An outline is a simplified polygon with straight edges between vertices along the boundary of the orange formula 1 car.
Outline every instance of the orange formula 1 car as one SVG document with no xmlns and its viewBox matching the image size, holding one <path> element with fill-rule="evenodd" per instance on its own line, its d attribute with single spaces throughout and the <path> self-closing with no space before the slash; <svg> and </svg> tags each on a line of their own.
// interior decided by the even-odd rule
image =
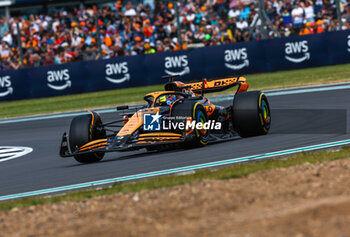
<svg viewBox="0 0 350 237">
<path fill-rule="evenodd" d="M 185 83 L 175 80 L 177 76 L 165 77 L 169 80 L 165 85 L 165 90 L 147 94 L 144 98 L 148 105 L 137 108 L 135 112 L 130 113 L 131 109 L 127 105 L 117 107 L 117 111 L 123 111 L 121 119 L 103 123 L 100 115 L 90 110 L 88 114 L 75 117 L 71 122 L 69 134 L 64 133 L 61 144 L 60 157 L 68 157 L 73 156 L 78 162 L 87 163 L 100 161 L 106 152 L 127 151 L 144 148 L 157 151 L 176 147 L 185 148 L 204 146 L 209 143 L 230 140 L 238 135 L 242 137 L 247 137 L 267 134 L 270 128 L 271 118 L 269 104 L 266 96 L 260 91 L 247 91 L 249 85 L 244 77 L 235 77 L 207 80 L 191 83 Z M 229 106 L 225 107 L 213 104 L 204 94 L 211 92 L 216 92 L 228 89 L 234 86 L 239 86 Z"/>
</svg>

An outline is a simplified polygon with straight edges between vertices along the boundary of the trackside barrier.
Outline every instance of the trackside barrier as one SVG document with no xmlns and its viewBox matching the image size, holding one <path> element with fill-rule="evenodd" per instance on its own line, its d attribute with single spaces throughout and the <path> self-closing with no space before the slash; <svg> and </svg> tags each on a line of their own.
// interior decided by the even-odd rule
<svg viewBox="0 0 350 237">
<path fill-rule="evenodd" d="M 161 76 L 178 74 L 182 75 L 184 81 L 189 80 L 222 76 L 239 75 L 261 72 L 268 72 L 338 64 L 350 62 L 350 30 L 305 36 L 293 36 L 286 38 L 246 42 L 227 45 L 206 47 L 192 50 L 123 57 L 118 57 L 106 60 L 91 61 L 49 66 L 19 70 L 13 70 L 0 72 L 0 101 L 7 101 L 23 99 L 54 96 L 114 89 L 150 85 L 163 83 Z"/>
</svg>

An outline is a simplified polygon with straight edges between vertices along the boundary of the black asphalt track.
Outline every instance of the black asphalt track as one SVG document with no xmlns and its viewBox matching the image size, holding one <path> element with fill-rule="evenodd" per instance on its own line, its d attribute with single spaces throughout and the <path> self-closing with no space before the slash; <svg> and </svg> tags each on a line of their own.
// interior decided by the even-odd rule
<svg viewBox="0 0 350 237">
<path fill-rule="evenodd" d="M 233 141 L 209 145 L 205 147 L 187 150 L 175 150 L 157 153 L 148 153 L 144 150 L 134 152 L 114 153 L 108 153 L 101 162 L 87 165 L 79 164 L 72 158 L 61 159 L 58 154 L 60 140 L 63 132 L 68 130 L 72 117 L 59 118 L 4 124 L 0 124 L 0 146 L 22 146 L 31 147 L 35 150 L 28 155 L 8 161 L 0 162 L 0 196 L 25 192 L 48 188 L 129 175 L 185 166 L 275 151 L 341 140 L 349 139 L 350 135 L 347 131 L 346 125 L 350 122 L 347 116 L 347 112 L 350 108 L 350 89 L 273 96 L 269 97 L 270 105 L 272 109 L 272 124 L 271 133 L 265 136 L 246 138 L 238 138 Z M 120 118 L 117 113 L 107 113 L 103 115 L 104 121 Z"/>
</svg>

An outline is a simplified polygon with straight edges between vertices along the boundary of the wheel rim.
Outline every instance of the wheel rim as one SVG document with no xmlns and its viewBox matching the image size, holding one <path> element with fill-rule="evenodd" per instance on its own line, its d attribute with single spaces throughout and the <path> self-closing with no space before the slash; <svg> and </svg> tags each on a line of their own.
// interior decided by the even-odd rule
<svg viewBox="0 0 350 237">
<path fill-rule="evenodd" d="M 270 120 L 270 113 L 268 105 L 265 100 L 262 100 L 261 108 L 262 112 L 262 117 L 265 124 L 269 124 Z"/>
<path fill-rule="evenodd" d="M 196 122 L 197 120 L 197 122 L 201 122 L 202 124 L 203 126 L 206 121 L 207 123 L 207 119 L 204 113 L 202 112 L 204 111 L 199 110 L 197 114 Z M 207 129 L 201 128 L 203 129 L 198 129 L 199 132 L 203 137 L 206 136 L 207 132 L 208 132 Z"/>
</svg>

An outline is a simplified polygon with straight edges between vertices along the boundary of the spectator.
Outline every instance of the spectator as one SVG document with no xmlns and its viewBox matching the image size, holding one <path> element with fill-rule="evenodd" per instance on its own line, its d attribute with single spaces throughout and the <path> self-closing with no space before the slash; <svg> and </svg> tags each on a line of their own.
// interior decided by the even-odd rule
<svg viewBox="0 0 350 237">
<path fill-rule="evenodd" d="M 245 21 L 248 17 L 250 12 L 250 8 L 247 4 L 245 7 L 241 6 L 241 9 L 239 17 L 244 19 Z"/>
<path fill-rule="evenodd" d="M 3 37 L 6 31 L 7 33 L 9 30 L 9 28 L 7 22 L 2 18 L 0 18 L 0 37 Z"/>
<path fill-rule="evenodd" d="M 268 2 L 267 8 L 266 9 L 266 13 L 268 17 L 269 17 L 272 22 L 274 18 L 275 18 L 277 14 L 277 9 L 273 6 L 271 2 Z"/>
<path fill-rule="evenodd" d="M 6 59 L 8 58 L 10 54 L 10 50 L 7 43 L 4 41 L 1 42 L 0 50 L 1 54 L 1 58 Z"/>
<path fill-rule="evenodd" d="M 323 1 L 321 0 L 317 0 L 315 1 L 314 10 L 315 13 L 318 17 L 321 16 L 323 7 Z"/>
<path fill-rule="evenodd" d="M 323 21 L 322 20 L 318 20 L 316 23 L 316 32 L 319 33 L 319 34 L 324 32 Z"/>
<path fill-rule="evenodd" d="M 305 14 L 306 22 L 313 22 L 316 20 L 314 19 L 315 17 L 313 2 L 311 0 L 307 0 L 305 4 L 305 6 L 304 10 Z"/>
<path fill-rule="evenodd" d="M 91 49 L 93 48 L 88 47 L 83 54 L 83 60 L 86 61 L 91 60 L 95 60 L 97 59 L 97 55 L 96 50 Z"/>
<path fill-rule="evenodd" d="M 242 16 L 239 21 L 239 22 L 236 23 L 236 27 L 240 30 L 242 31 L 246 29 L 247 27 L 248 29 L 248 25 L 247 20 L 246 22 Z"/>
<path fill-rule="evenodd" d="M 305 12 L 303 8 L 304 6 L 305 5 L 301 2 L 299 3 L 297 3 L 297 4 L 294 9 L 293 9 L 291 13 L 293 20 L 293 26 L 298 32 L 303 25 L 304 16 Z"/>
<path fill-rule="evenodd" d="M 78 33 L 73 33 L 73 35 L 71 39 L 71 46 L 76 47 L 78 47 L 81 43 L 82 40 L 81 37 L 79 37 Z"/>
<path fill-rule="evenodd" d="M 6 42 L 8 45 L 13 45 L 13 40 L 12 35 L 8 32 L 10 31 L 5 31 L 3 37 L 2 36 L 2 41 Z"/>
<path fill-rule="evenodd" d="M 30 54 L 28 66 L 31 67 L 39 67 L 41 64 L 41 57 L 37 54 L 36 53 L 31 55 Z"/>
<path fill-rule="evenodd" d="M 299 34 L 302 35 L 314 34 L 314 31 L 315 23 L 308 22 L 304 25 L 306 26 L 301 30 Z"/>
<path fill-rule="evenodd" d="M 131 2 L 128 2 L 126 6 L 126 9 L 124 13 L 125 16 L 130 17 L 136 16 L 137 13 L 136 12 Z"/>
<path fill-rule="evenodd" d="M 54 61 L 52 56 L 51 53 L 45 53 L 44 56 L 43 64 L 44 66 L 51 65 L 55 64 L 55 61 Z"/>
<path fill-rule="evenodd" d="M 147 54 L 151 54 L 156 53 L 156 50 L 154 48 L 154 44 L 149 42 L 146 42 L 144 46 L 144 53 Z"/>
<path fill-rule="evenodd" d="M 344 18 L 346 22 L 350 23 L 350 5 L 349 3 L 346 7 L 346 10 L 343 17 Z"/>
<path fill-rule="evenodd" d="M 106 4 L 101 7 L 81 5 L 79 9 L 68 10 L 62 9 L 47 15 L 41 14 L 32 14 L 0 19 L 0 70 L 18 69 L 22 63 L 19 58 L 19 44 L 23 49 L 23 66 L 28 67 L 67 63 L 75 61 L 105 59 L 113 57 L 161 52 L 213 45 L 230 44 L 250 40 L 260 40 L 262 34 L 259 20 L 251 38 L 247 36 L 258 13 L 257 8 L 258 1 L 254 0 L 184 0 L 176 1 L 179 10 L 182 41 L 182 46 L 178 39 L 178 24 L 176 20 L 175 7 L 173 2 L 155 1 L 154 6 L 140 4 L 134 5 L 129 1 L 123 5 L 122 1 Z M 264 0 L 267 15 L 282 37 L 298 34 L 302 35 L 330 31 L 339 29 L 339 25 L 336 19 L 335 1 L 309 0 Z M 342 15 L 344 23 L 342 29 L 349 29 L 350 23 L 350 5 L 343 1 L 345 8 Z M 275 33 L 268 29 L 268 38 L 276 37 Z M 100 40 L 102 54 L 100 55 L 97 46 Z M 99 26 L 101 32 L 97 32 L 96 22 Z M 19 24 L 20 32 L 17 31 L 16 23 Z M 20 37 L 20 42 L 17 42 L 17 33 Z M 98 14 L 98 19 L 95 23 L 95 15 Z"/>
<path fill-rule="evenodd" d="M 291 25 L 292 23 L 292 18 L 291 13 L 286 9 L 288 8 L 284 8 L 282 15 L 284 25 Z"/>
</svg>

